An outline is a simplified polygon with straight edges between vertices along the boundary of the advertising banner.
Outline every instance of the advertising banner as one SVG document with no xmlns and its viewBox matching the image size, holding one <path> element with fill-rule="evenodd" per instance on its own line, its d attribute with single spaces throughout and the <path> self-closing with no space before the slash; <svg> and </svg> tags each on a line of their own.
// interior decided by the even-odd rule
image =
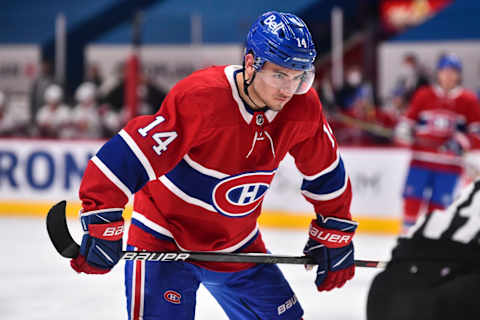
<svg viewBox="0 0 480 320">
<path fill-rule="evenodd" d="M 40 60 L 40 50 L 38 46 L 30 45 L 0 45 L 0 89 L 14 95 L 24 95 L 28 94 L 31 84 L 38 71 L 38 67 Z"/>
<path fill-rule="evenodd" d="M 88 161 L 104 143 L 103 141 L 67 141 L 16 139 L 0 139 L 0 216 L 39 216 L 44 217 L 51 206 L 58 201 L 67 200 L 67 216 L 76 217 L 80 208 L 78 192 L 82 176 Z M 351 210 L 353 219 L 360 223 L 359 231 L 367 232 L 397 233 L 400 229 L 400 224 L 402 209 L 402 191 L 407 171 L 410 154 L 407 149 L 387 148 L 341 148 L 341 154 L 352 182 L 353 196 Z M 311 219 L 315 217 L 312 205 L 303 198 L 300 189 L 302 177 L 296 168 L 292 157 L 287 155 L 272 182 L 271 187 L 264 199 L 263 212 L 259 220 L 260 226 L 306 229 Z M 479 163 L 479 153 L 471 155 L 470 163 L 475 165 Z M 125 218 L 130 217 L 132 206 L 130 201 L 126 209 Z"/>
<path fill-rule="evenodd" d="M 95 154 L 103 142 L 99 141 L 68 141 L 13 139 L 0 139 L 0 201 L 20 200 L 25 201 L 43 201 L 78 200 L 78 190 L 81 178 L 89 158 Z"/>
<path fill-rule="evenodd" d="M 58 201 L 64 199 L 68 201 L 78 201 L 78 190 L 82 175 L 89 158 L 99 149 L 104 141 L 69 141 L 10 139 L 0 139 L 0 201 Z M 409 155 L 408 151 L 400 149 L 362 148 L 347 148 L 342 151 L 342 156 L 351 179 L 354 192 L 352 207 L 352 213 L 360 215 L 399 216 L 401 207 L 401 191 L 406 173 Z M 282 163 L 265 198 L 264 205 L 265 210 L 281 211 L 296 214 L 313 213 L 313 208 L 301 195 L 300 188 L 302 177 L 296 168 L 292 157 L 287 156 Z"/>
</svg>

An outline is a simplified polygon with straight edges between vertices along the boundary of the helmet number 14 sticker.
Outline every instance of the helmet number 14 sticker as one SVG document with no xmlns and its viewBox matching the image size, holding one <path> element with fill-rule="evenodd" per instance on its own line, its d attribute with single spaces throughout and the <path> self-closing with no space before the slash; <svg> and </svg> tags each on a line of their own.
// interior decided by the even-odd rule
<svg viewBox="0 0 480 320">
<path fill-rule="evenodd" d="M 167 150 L 167 146 L 179 135 L 174 131 L 170 131 L 168 132 L 158 132 L 153 134 L 152 137 L 155 141 L 158 144 L 152 147 L 155 152 L 160 156 L 162 152 Z M 138 129 L 138 132 L 144 137 L 148 136 L 148 132 L 158 125 L 165 121 L 165 118 L 162 116 L 157 116 L 154 121 L 153 121 L 145 127 Z"/>
<path fill-rule="evenodd" d="M 305 39 L 306 38 L 296 38 L 297 42 L 297 46 L 300 47 L 302 47 L 307 48 L 307 43 Z"/>
</svg>

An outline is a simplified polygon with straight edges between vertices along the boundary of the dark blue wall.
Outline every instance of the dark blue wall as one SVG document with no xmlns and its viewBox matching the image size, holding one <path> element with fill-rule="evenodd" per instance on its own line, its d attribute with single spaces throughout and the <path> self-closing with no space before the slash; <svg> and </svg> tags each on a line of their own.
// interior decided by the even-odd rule
<svg viewBox="0 0 480 320">
<path fill-rule="evenodd" d="M 142 37 L 144 43 L 190 43 L 190 16 L 192 12 L 201 14 L 203 19 L 203 41 L 208 42 L 224 43 L 233 42 L 242 42 L 246 31 L 257 16 L 266 11 L 272 9 L 297 13 L 319 0 L 268 0 L 258 1 L 254 0 L 238 1 L 212 0 L 164 0 L 155 2 L 144 13 Z M 134 0 L 87 0 L 75 1 L 53 0 L 38 1 L 24 0 L 17 0 L 0 3 L 0 43 L 18 44 L 23 43 L 42 43 L 53 37 L 55 20 L 56 15 L 61 11 L 66 17 L 69 30 L 74 29 L 86 21 L 106 18 L 97 15 L 111 7 L 130 2 L 134 4 L 142 1 Z M 129 43 L 131 39 L 131 27 L 130 18 L 108 30 L 97 29 L 98 34 L 95 43 Z"/>
</svg>

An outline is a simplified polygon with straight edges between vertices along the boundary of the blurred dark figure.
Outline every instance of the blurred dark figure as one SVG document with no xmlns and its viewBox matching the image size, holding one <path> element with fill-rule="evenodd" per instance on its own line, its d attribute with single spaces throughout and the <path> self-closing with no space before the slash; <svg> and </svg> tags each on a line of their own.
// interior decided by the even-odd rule
<svg viewBox="0 0 480 320">
<path fill-rule="evenodd" d="M 147 114 L 153 114 L 158 110 L 165 97 L 166 93 L 162 90 L 148 77 L 144 74 L 140 74 L 140 83 L 137 90 L 139 97 L 138 115 Z M 123 73 L 118 73 L 119 78 L 115 85 L 104 95 L 102 102 L 110 105 L 112 110 L 119 112 L 123 111 L 125 104 L 125 79 Z"/>
<path fill-rule="evenodd" d="M 392 91 L 392 93 L 384 107 L 385 112 L 389 113 L 390 114 L 397 119 L 399 119 L 406 110 L 408 105 L 408 101 L 406 98 L 405 90 L 402 88 L 398 88 Z"/>
<path fill-rule="evenodd" d="M 368 143 L 370 139 L 368 136 L 368 123 L 375 120 L 375 108 L 374 97 L 371 85 L 364 81 L 362 72 L 359 66 L 350 66 L 346 71 L 344 84 L 339 90 L 335 92 L 335 104 L 337 105 L 338 111 L 332 116 L 332 120 L 335 134 L 340 143 L 355 144 L 361 144 Z"/>
<path fill-rule="evenodd" d="M 404 55 L 401 67 L 400 75 L 396 81 L 394 90 L 400 90 L 404 92 L 404 99 L 408 102 L 412 97 L 413 93 L 419 88 L 426 85 L 430 85 L 430 78 L 428 73 L 426 69 L 420 63 L 416 55 L 412 53 L 408 53 Z"/>
<path fill-rule="evenodd" d="M 102 85 L 103 81 L 103 77 L 102 76 L 99 68 L 97 64 L 88 64 L 85 77 L 85 82 L 89 82 L 92 83 L 98 88 Z"/>
<path fill-rule="evenodd" d="M 327 116 L 335 112 L 336 112 L 337 107 L 335 103 L 335 94 L 332 85 L 330 81 L 327 77 L 323 77 L 317 74 L 315 78 L 314 82 L 312 86 L 316 91 L 322 103 L 323 110 L 327 115 Z"/>
<path fill-rule="evenodd" d="M 347 69 L 345 75 L 345 80 L 343 85 L 335 94 L 335 101 L 342 111 L 354 112 L 354 110 L 358 103 L 362 100 L 370 98 L 369 96 L 371 93 L 368 88 L 364 82 L 363 75 L 361 70 L 359 66 L 352 66 Z"/>
<path fill-rule="evenodd" d="M 37 117 L 37 113 L 40 108 L 45 104 L 44 96 L 47 88 L 54 83 L 54 72 L 53 65 L 52 61 L 48 60 L 42 60 L 37 77 L 33 81 L 30 91 L 30 121 L 33 126 Z"/>
</svg>

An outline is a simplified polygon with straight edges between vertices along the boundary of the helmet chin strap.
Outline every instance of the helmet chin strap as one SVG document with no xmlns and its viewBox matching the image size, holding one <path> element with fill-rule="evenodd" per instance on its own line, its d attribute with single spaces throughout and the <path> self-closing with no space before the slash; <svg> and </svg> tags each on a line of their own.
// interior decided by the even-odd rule
<svg viewBox="0 0 480 320">
<path fill-rule="evenodd" d="M 243 74 L 243 89 L 244 93 L 248 98 L 257 108 L 262 109 L 267 108 L 269 107 L 265 105 L 264 107 L 259 106 L 258 104 L 254 102 L 249 93 L 248 88 L 252 84 L 254 80 L 256 75 L 256 71 L 254 72 L 252 77 L 250 81 L 247 81 L 245 74 L 245 63 L 243 63 L 242 76 Z"/>
</svg>

